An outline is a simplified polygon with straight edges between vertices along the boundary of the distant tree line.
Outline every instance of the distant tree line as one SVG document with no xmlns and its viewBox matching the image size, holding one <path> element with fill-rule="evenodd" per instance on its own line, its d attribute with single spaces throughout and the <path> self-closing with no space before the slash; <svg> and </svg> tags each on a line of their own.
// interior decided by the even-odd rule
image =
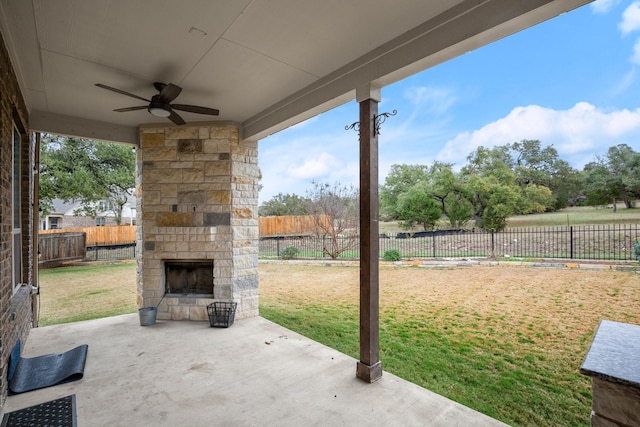
<svg viewBox="0 0 640 427">
<path fill-rule="evenodd" d="M 599 206 L 623 202 L 629 208 L 635 207 L 635 202 L 640 196 L 640 154 L 624 143 L 610 148 L 606 155 L 598 157 L 579 171 L 560 158 L 556 149 L 551 146 L 543 147 L 539 140 L 524 140 L 491 148 L 479 147 L 467 157 L 467 163 L 458 171 L 452 163 L 434 162 L 430 165 L 393 165 L 380 190 L 381 217 L 386 220 L 396 220 L 408 230 L 418 226 L 426 230 L 432 230 L 438 221 L 445 218 L 452 229 L 463 228 L 473 219 L 476 226 L 488 230 L 503 230 L 508 217 L 513 215 L 548 212 L 575 205 Z M 278 194 L 260 206 L 260 215 L 298 215 L 311 214 L 312 198 L 286 194 Z"/>
</svg>

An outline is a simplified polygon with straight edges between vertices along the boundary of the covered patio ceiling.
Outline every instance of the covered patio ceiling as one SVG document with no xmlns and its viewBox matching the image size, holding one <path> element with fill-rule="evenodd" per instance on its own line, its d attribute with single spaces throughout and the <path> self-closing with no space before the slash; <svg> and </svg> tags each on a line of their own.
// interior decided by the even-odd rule
<svg viewBox="0 0 640 427">
<path fill-rule="evenodd" d="M 98 82 L 150 99 L 156 92 L 151 83 L 157 81 L 179 85 L 184 90 L 175 102 L 220 109 L 218 120 L 238 123 L 243 139 L 257 140 L 355 98 L 355 89 L 370 84 L 382 87 L 584 4 L 592 0 L 368 0 L 236 0 L 138 1 L 62 0 L 1 0 L 0 5 L 0 29 L 7 45 L 30 116 L 31 130 L 130 143 L 137 143 L 139 123 L 169 122 L 142 110 L 120 113 L 113 109 L 141 105 L 141 101 L 93 86 Z M 209 121 L 211 116 L 180 112 L 186 122 Z"/>
</svg>

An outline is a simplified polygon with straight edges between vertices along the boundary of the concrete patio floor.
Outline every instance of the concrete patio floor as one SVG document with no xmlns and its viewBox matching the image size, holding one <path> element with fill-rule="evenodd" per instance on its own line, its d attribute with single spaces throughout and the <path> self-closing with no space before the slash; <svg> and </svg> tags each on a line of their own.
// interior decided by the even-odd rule
<svg viewBox="0 0 640 427">
<path fill-rule="evenodd" d="M 8 412 L 72 394 L 76 395 L 78 426 L 317 426 L 504 426 L 504 424 L 386 372 L 378 382 L 368 385 L 355 377 L 356 360 L 337 351 L 306 338 L 260 317 L 238 320 L 229 328 L 210 328 L 208 322 L 159 321 L 153 326 L 139 327 L 138 314 L 133 314 L 82 322 L 33 329 L 23 351 L 23 358 L 63 352 L 81 344 L 89 345 L 84 377 L 79 381 L 8 397 L 3 412 Z"/>
</svg>

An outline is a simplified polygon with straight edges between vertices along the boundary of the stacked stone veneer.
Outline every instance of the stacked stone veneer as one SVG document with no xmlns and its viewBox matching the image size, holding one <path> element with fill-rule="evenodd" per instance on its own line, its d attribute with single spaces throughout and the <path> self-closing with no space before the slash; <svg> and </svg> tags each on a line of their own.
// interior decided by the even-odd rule
<svg viewBox="0 0 640 427">
<path fill-rule="evenodd" d="M 140 127 L 140 146 L 137 152 L 137 177 L 138 303 L 139 307 L 160 305 L 158 309 L 158 319 L 186 320 L 208 320 L 206 306 L 214 301 L 237 302 L 236 319 L 258 315 L 258 262 L 257 179 L 259 175 L 257 160 L 257 142 L 239 142 L 238 126 L 210 123 L 206 125 L 189 125 L 178 127 Z M 164 260 L 213 260 L 213 297 L 165 295 Z"/>
</svg>

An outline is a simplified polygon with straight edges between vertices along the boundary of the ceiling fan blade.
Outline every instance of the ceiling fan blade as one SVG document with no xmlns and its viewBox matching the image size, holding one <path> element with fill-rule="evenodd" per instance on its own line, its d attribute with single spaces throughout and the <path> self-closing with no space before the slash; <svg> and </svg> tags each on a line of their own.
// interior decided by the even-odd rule
<svg viewBox="0 0 640 427">
<path fill-rule="evenodd" d="M 134 94 L 118 89 L 102 84 L 97 83 L 99 84 L 95 84 L 95 86 L 108 90 L 124 95 L 138 99 L 147 102 L 151 102 L 150 100 L 146 99 Z"/>
<path fill-rule="evenodd" d="M 177 110 L 189 112 L 194 113 L 212 115 L 216 116 L 219 115 L 219 110 L 211 108 L 197 106 L 180 104 L 171 104 L 171 107 Z"/>
<path fill-rule="evenodd" d="M 134 107 L 128 107 L 115 109 L 112 111 L 121 112 L 135 111 L 138 110 L 146 109 L 149 107 L 147 106 L 138 106 Z"/>
<path fill-rule="evenodd" d="M 181 92 L 183 90 L 178 86 L 171 83 L 165 85 L 160 92 L 159 97 L 159 101 L 163 103 L 169 103 L 175 99 Z"/>
<path fill-rule="evenodd" d="M 168 118 L 174 123 L 177 125 L 183 125 L 187 123 L 176 113 L 176 112 L 172 110 L 171 113 Z"/>
</svg>

